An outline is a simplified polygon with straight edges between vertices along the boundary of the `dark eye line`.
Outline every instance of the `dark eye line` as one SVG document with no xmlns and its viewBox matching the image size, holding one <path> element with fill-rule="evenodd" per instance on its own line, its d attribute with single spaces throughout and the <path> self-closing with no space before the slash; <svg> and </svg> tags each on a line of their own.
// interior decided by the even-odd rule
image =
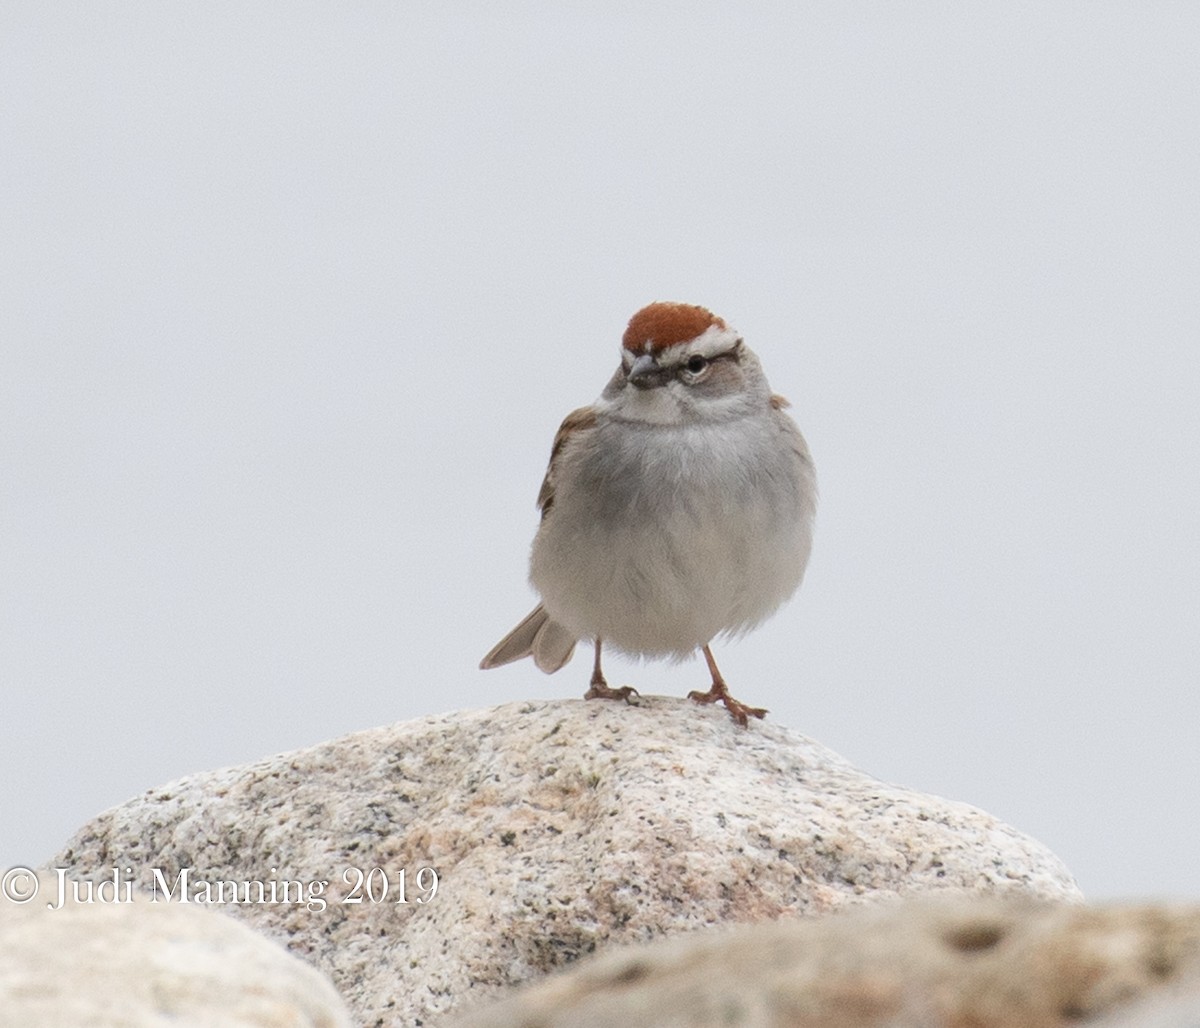
<svg viewBox="0 0 1200 1028">
<path fill-rule="evenodd" d="M 696 374 L 721 361 L 738 361 L 740 345 L 731 350 L 708 357 L 696 354 L 677 366 L 677 370 L 681 372 L 685 371 Z M 696 367 L 692 366 L 693 362 L 702 362 Z"/>
</svg>

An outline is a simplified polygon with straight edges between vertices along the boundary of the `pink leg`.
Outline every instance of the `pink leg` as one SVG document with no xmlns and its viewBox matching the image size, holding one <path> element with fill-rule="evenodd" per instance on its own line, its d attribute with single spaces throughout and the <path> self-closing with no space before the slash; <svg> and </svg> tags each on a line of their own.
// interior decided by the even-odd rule
<svg viewBox="0 0 1200 1028">
<path fill-rule="evenodd" d="M 600 639 L 596 639 L 594 666 L 589 689 L 585 694 L 585 699 L 594 699 L 598 698 L 624 700 L 631 703 L 630 697 L 638 695 L 636 690 L 629 686 L 613 689 L 608 686 L 601 669 L 601 650 L 602 644 Z"/>
<path fill-rule="evenodd" d="M 767 710 L 763 708 L 754 708 L 742 703 L 731 696 L 727 686 L 717 666 L 709 645 L 705 645 L 702 649 L 712 678 L 712 685 L 708 692 L 691 691 L 688 698 L 703 704 L 709 704 L 719 700 L 724 704 L 735 721 L 743 727 L 747 726 L 749 715 L 760 719 L 766 716 Z"/>
</svg>

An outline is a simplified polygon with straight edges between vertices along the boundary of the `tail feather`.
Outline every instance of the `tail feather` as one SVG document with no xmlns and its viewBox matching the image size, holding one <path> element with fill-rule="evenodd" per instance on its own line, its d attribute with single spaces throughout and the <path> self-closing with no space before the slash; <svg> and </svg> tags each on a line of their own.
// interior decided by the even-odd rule
<svg viewBox="0 0 1200 1028">
<path fill-rule="evenodd" d="M 507 664 L 532 655 L 536 666 L 547 674 L 555 672 L 565 665 L 573 654 L 577 639 L 562 626 L 551 619 L 540 603 L 484 657 L 480 664 L 481 669 L 489 669 Z"/>
<path fill-rule="evenodd" d="M 533 645 L 533 656 L 535 664 L 541 671 L 548 674 L 556 672 L 564 666 L 572 657 L 577 641 L 571 633 L 557 622 L 548 619 L 537 635 Z"/>
</svg>

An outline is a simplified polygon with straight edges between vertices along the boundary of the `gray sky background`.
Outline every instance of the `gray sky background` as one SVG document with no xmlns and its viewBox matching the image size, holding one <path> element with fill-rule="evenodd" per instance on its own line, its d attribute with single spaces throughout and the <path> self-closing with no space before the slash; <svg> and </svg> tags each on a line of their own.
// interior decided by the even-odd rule
<svg viewBox="0 0 1200 1028">
<path fill-rule="evenodd" d="M 477 660 L 533 603 L 525 578 L 538 487 L 558 421 L 604 386 L 628 315 L 655 298 L 706 304 L 742 330 L 810 441 L 823 489 L 815 553 L 802 594 L 764 629 L 717 652 L 734 692 L 882 778 L 978 805 L 1048 843 L 1092 896 L 1200 896 L 1197 811 L 1200 633 L 1200 8 L 1188 3 L 822 3 L 647 5 L 6 3 L 0 11 L 0 781 L 0 865 L 45 861 L 88 817 L 158 783 L 395 720 L 534 697 L 579 697 L 587 684 L 586 657 L 548 678 L 527 663 L 483 674 Z M 705 683 L 702 666 L 612 663 L 610 681 L 677 696 Z"/>
</svg>

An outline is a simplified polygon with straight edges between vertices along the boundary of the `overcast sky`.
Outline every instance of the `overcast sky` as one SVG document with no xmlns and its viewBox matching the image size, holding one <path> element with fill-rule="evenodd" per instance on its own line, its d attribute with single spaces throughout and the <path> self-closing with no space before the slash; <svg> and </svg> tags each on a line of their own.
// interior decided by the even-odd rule
<svg viewBox="0 0 1200 1028">
<path fill-rule="evenodd" d="M 0 11 L 0 865 L 43 862 L 89 817 L 161 782 L 394 721 L 536 697 L 579 697 L 587 686 L 586 654 L 551 678 L 525 663 L 482 674 L 477 660 L 534 602 L 525 575 L 537 491 L 558 421 L 597 395 L 615 366 L 625 321 L 643 303 L 663 298 L 707 305 L 743 332 L 811 443 L 822 490 L 814 555 L 802 593 L 761 631 L 716 651 L 734 693 L 884 779 L 978 805 L 1045 842 L 1068 863 L 1088 896 L 1200 896 L 1197 811 L 1200 615 L 1200 9 L 1191 3 L 363 4 L 16 3 Z M 613 661 L 609 682 L 677 696 L 708 684 L 702 667 Z"/>
</svg>

